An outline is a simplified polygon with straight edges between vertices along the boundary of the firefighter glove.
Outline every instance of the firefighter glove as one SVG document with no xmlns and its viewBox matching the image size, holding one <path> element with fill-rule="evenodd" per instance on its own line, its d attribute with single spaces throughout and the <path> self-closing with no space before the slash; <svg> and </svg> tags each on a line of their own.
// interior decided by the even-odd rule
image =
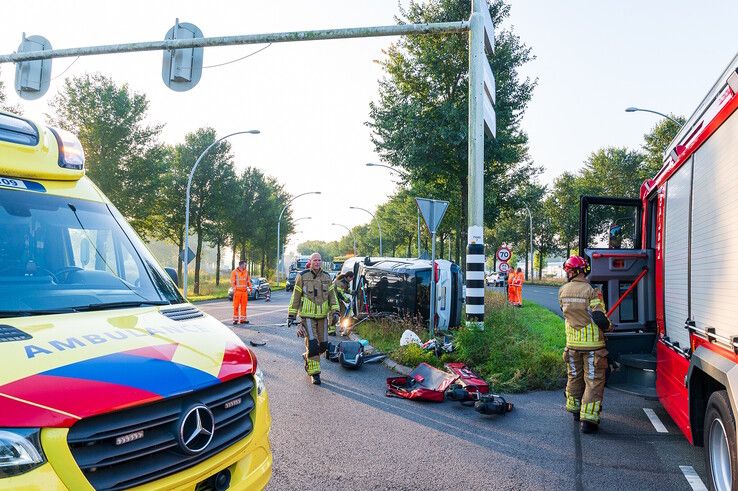
<svg viewBox="0 0 738 491">
<path fill-rule="evenodd" d="M 593 311 L 592 314 L 592 318 L 595 323 L 598 327 L 604 331 L 610 331 L 612 327 L 610 321 L 604 313 L 600 311 Z"/>
<path fill-rule="evenodd" d="M 339 314 L 336 312 L 334 312 L 332 316 L 332 325 L 338 326 L 340 318 Z"/>
</svg>

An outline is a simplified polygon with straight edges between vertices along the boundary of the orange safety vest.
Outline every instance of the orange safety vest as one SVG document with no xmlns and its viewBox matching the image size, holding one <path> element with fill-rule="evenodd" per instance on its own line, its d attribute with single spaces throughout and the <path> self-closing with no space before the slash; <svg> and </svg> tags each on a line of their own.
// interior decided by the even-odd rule
<svg viewBox="0 0 738 491">
<path fill-rule="evenodd" d="M 231 274 L 231 285 L 235 291 L 248 291 L 252 285 L 249 273 L 247 269 L 242 270 L 238 269 L 233 270 Z"/>
</svg>

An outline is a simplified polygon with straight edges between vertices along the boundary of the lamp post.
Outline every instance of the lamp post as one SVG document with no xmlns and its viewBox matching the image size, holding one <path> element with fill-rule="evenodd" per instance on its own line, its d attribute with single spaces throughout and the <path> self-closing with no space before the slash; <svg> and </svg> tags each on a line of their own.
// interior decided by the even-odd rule
<svg viewBox="0 0 738 491">
<path fill-rule="evenodd" d="M 625 109 L 625 112 L 647 112 L 659 115 L 673 122 L 678 125 L 680 125 L 680 123 L 673 118 L 667 115 L 660 112 L 648 109 L 633 107 L 629 107 Z"/>
<path fill-rule="evenodd" d="M 352 230 L 348 227 L 344 225 L 336 223 L 332 223 L 331 225 L 335 226 L 339 226 L 345 228 L 351 235 L 353 239 L 353 246 L 354 256 L 358 255 L 357 254 L 356 243 L 356 239 L 354 234 Z"/>
<path fill-rule="evenodd" d="M 293 197 L 285 204 L 281 211 L 278 219 L 277 230 L 277 246 L 276 277 L 277 287 L 279 286 L 280 276 L 280 272 L 279 265 L 281 244 L 280 239 L 280 235 L 281 219 L 284 212 L 291 202 L 300 197 L 305 195 L 316 194 L 321 194 L 321 191 L 313 191 L 311 192 L 306 192 Z"/>
<path fill-rule="evenodd" d="M 293 220 L 293 223 L 301 220 L 305 220 L 312 219 L 312 217 L 301 217 Z M 284 258 L 283 250 L 282 253 L 280 257 Z M 277 272 L 279 269 L 278 264 L 277 266 Z M 278 246 L 281 246 L 281 244 L 278 244 Z M 278 271 L 277 274 L 278 276 Z"/>
<path fill-rule="evenodd" d="M 189 174 L 186 192 L 186 209 L 184 235 L 184 247 L 183 256 L 184 268 L 183 266 L 184 274 L 183 282 L 184 296 L 185 300 L 187 299 L 188 283 L 188 270 L 189 248 L 189 243 L 188 239 L 189 231 L 190 196 L 192 180 L 197 167 L 202 159 L 213 146 L 229 137 L 240 134 L 259 134 L 260 130 L 246 130 L 232 133 L 218 139 L 208 146 L 200 155 L 193 166 Z"/>
<path fill-rule="evenodd" d="M 409 174 L 398 169 L 397 168 L 381 164 L 367 163 L 366 166 L 373 167 L 383 167 L 391 170 L 396 172 L 405 178 L 409 178 Z M 421 232 L 421 221 L 420 212 L 421 211 L 417 210 L 417 246 L 418 256 L 420 256 Z"/>
<path fill-rule="evenodd" d="M 379 235 L 379 253 L 380 257 L 383 256 L 381 226 L 379 220 L 377 219 L 376 218 L 374 214 L 367 210 L 363 208 L 351 206 L 348 208 L 353 209 L 355 209 L 363 211 L 371 215 L 373 219 L 376 219 L 377 223 Z"/>
<path fill-rule="evenodd" d="M 534 269 L 533 262 L 534 257 L 533 248 L 533 230 L 532 215 L 530 210 L 525 201 L 523 204 L 529 215 L 530 225 L 530 279 L 533 280 L 533 273 Z M 526 281 L 528 280 L 528 277 L 526 276 Z M 526 275 L 528 272 L 526 270 Z"/>
</svg>

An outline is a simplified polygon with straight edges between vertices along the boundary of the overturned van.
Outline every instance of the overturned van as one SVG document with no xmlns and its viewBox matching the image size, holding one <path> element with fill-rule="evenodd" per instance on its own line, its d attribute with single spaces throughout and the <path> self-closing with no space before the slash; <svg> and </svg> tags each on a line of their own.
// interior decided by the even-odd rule
<svg viewBox="0 0 738 491">
<path fill-rule="evenodd" d="M 431 260 L 412 258 L 379 258 L 371 257 L 359 258 L 349 258 L 344 264 L 341 272 L 354 271 L 355 275 L 352 286 L 352 291 L 355 297 L 354 312 L 355 316 L 388 314 L 417 319 L 424 323 L 428 323 L 431 280 L 436 282 L 436 327 L 442 329 L 460 326 L 463 306 L 463 277 L 460 267 L 451 261 L 440 259 L 435 261 L 435 272 L 432 273 Z"/>
</svg>

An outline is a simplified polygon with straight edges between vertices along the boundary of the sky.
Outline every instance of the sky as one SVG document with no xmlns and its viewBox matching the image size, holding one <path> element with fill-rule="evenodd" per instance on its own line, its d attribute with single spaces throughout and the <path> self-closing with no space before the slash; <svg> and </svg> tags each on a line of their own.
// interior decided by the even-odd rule
<svg viewBox="0 0 738 491">
<path fill-rule="evenodd" d="M 275 44 L 247 59 L 221 67 L 205 68 L 199 85 L 183 94 L 169 90 L 161 80 L 161 51 L 80 58 L 62 75 L 74 58 L 54 59 L 51 90 L 41 100 L 21 102 L 25 115 L 43 120 L 54 95 L 65 77 L 100 71 L 149 98 L 149 123 L 164 124 L 163 142 L 180 143 L 185 134 L 203 126 L 213 126 L 219 135 L 257 128 L 262 134 L 234 136 L 230 139 L 238 171 L 252 165 L 277 178 L 292 195 L 318 190 L 323 194 L 300 197 L 293 202 L 293 217 L 312 217 L 299 223 L 286 251 L 305 240 L 334 240 L 346 232 L 333 221 L 349 227 L 369 221 L 370 216 L 349 206 L 373 210 L 393 192 L 396 179 L 388 169 L 365 167 L 366 162 L 379 162 L 366 125 L 370 102 L 377 99 L 377 80 L 384 76 L 376 60 L 383 59 L 383 51 L 396 37 Z M 521 75 L 539 81 L 522 123 L 528 134 L 531 160 L 545 169 L 539 180 L 548 185 L 565 170 L 577 171 L 590 153 L 603 146 L 640 147 L 643 135 L 659 120 L 653 113 L 624 113 L 625 107 L 636 106 L 688 117 L 736 52 L 733 21 L 738 17 L 738 2 L 723 0 L 707 2 L 652 0 L 589 1 L 511 0 L 511 16 L 498 29 L 513 29 L 537 58 L 521 69 Z M 197 25 L 206 36 L 229 35 L 394 24 L 398 0 L 348 0 L 214 1 L 206 3 L 186 0 L 109 2 L 36 0 L 31 8 L 24 2 L 4 2 L 0 19 L 0 54 L 16 51 L 23 33 L 44 35 L 55 49 L 162 39 L 176 19 Z M 208 48 L 204 56 L 205 66 L 231 61 L 263 47 L 263 45 Z M 0 74 L 12 103 L 20 102 L 13 90 L 14 67 L 1 64 Z"/>
</svg>

